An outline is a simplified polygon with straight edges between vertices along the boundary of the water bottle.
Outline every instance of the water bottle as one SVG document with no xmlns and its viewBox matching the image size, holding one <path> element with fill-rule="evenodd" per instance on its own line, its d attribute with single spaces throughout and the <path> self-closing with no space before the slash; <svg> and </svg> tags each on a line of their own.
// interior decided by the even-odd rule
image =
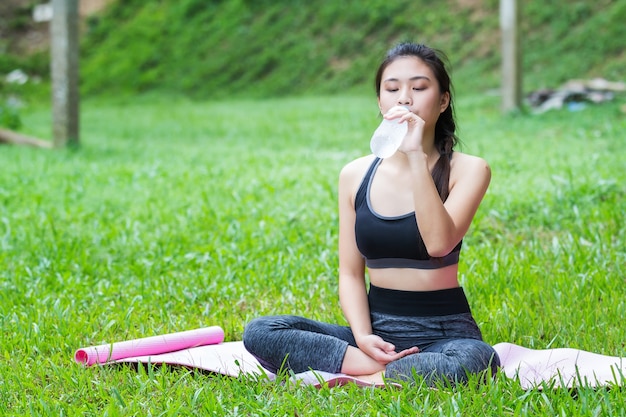
<svg viewBox="0 0 626 417">
<path fill-rule="evenodd" d="M 375 131 L 370 142 L 370 149 L 374 155 L 380 158 L 386 158 L 392 156 L 400 146 L 407 132 L 408 127 L 406 122 L 399 123 L 399 119 L 393 119 L 391 120 L 383 119 L 381 123 Z"/>
</svg>

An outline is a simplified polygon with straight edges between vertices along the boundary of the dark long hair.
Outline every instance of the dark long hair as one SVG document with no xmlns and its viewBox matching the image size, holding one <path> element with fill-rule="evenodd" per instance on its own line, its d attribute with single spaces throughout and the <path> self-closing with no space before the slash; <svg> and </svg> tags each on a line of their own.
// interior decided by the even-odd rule
<svg viewBox="0 0 626 417">
<path fill-rule="evenodd" d="M 392 62 L 401 57 L 413 56 L 422 60 L 432 71 L 437 80 L 442 94 L 448 92 L 450 97 L 448 106 L 445 111 L 441 113 L 436 123 L 434 144 L 440 156 L 431 173 L 434 182 L 442 201 L 446 200 L 449 194 L 450 160 L 452 156 L 453 149 L 459 141 L 455 133 L 456 127 L 453 108 L 452 85 L 445 63 L 448 59 L 443 52 L 437 50 L 421 44 L 405 42 L 399 44 L 388 51 L 376 74 L 375 85 L 377 96 L 380 97 L 380 91 L 383 72 Z"/>
</svg>

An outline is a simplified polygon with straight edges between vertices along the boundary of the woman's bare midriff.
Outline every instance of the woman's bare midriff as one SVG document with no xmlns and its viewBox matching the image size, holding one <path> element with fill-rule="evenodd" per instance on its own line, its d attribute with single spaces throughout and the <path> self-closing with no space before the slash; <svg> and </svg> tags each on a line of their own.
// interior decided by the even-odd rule
<svg viewBox="0 0 626 417">
<path fill-rule="evenodd" d="M 397 268 L 369 269 L 368 272 L 371 284 L 383 288 L 407 291 L 433 291 L 458 287 L 458 265 L 454 264 L 443 268 L 427 270 L 423 269 Z"/>
</svg>

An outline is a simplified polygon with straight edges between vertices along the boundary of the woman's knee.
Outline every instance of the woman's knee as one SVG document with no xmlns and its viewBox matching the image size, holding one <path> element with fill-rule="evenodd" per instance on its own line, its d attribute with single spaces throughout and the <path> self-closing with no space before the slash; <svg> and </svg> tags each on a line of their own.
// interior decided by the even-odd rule
<svg viewBox="0 0 626 417">
<path fill-rule="evenodd" d="M 247 323 L 244 329 L 242 340 L 245 348 L 251 352 L 255 352 L 259 346 L 261 346 L 266 343 L 265 339 L 272 327 L 272 323 L 274 322 L 273 318 L 267 316 L 265 317 L 258 317 L 253 319 Z"/>
<path fill-rule="evenodd" d="M 488 377 L 494 375 L 500 365 L 500 361 L 498 356 L 494 349 L 488 344 L 482 341 L 473 339 L 457 339 L 432 346 L 424 352 L 416 354 L 419 361 L 419 355 L 430 352 L 433 356 L 428 355 L 424 357 L 424 367 L 421 369 L 430 382 L 440 379 L 448 380 L 452 382 L 464 382 L 468 381 L 471 375 L 476 375 Z M 433 367 L 428 370 L 428 366 Z"/>
<path fill-rule="evenodd" d="M 286 330 L 292 328 L 295 317 L 282 315 L 278 315 L 274 316 L 262 316 L 255 318 L 248 322 L 244 329 L 242 340 L 246 349 L 252 352 L 258 349 L 263 349 L 276 334 L 276 330 Z"/>
<path fill-rule="evenodd" d="M 490 370 L 494 375 L 500 365 L 500 360 L 496 352 L 493 347 L 482 341 L 470 339 L 463 340 L 451 348 L 451 355 L 459 358 L 459 363 L 468 373 L 477 374 Z"/>
</svg>

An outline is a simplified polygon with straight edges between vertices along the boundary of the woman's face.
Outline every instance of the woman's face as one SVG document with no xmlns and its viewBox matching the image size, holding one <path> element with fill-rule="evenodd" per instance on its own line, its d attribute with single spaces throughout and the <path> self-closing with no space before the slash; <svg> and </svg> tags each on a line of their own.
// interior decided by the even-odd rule
<svg viewBox="0 0 626 417">
<path fill-rule="evenodd" d="M 449 92 L 441 93 L 439 84 L 430 67 L 417 57 L 409 56 L 397 58 L 386 67 L 382 74 L 379 98 L 379 107 L 383 115 L 392 107 L 400 105 L 408 106 L 411 112 L 415 113 L 425 121 L 427 126 L 430 125 L 434 126 L 439 116 L 447 107 L 449 103 Z"/>
</svg>

